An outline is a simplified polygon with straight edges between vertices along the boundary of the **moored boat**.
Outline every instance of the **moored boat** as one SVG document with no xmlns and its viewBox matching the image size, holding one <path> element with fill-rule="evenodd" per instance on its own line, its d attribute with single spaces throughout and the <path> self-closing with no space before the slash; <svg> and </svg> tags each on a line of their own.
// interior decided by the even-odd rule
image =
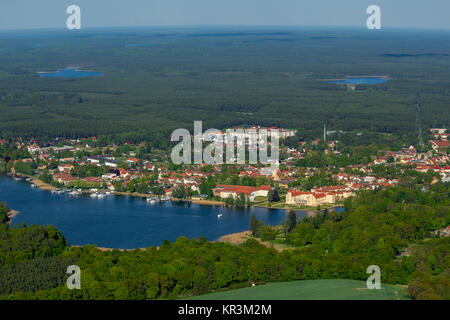
<svg viewBox="0 0 450 320">
<path fill-rule="evenodd" d="M 155 204 L 160 203 L 160 198 L 156 197 L 151 197 L 153 198 L 147 198 L 147 202 L 152 203 L 150 204 Z"/>
</svg>

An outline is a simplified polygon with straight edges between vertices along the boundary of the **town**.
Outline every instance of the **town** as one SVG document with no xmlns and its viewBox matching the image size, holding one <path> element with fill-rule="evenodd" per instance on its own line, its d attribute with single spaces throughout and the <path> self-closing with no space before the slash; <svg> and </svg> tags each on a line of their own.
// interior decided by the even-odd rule
<svg viewBox="0 0 450 320">
<path fill-rule="evenodd" d="M 430 131 L 432 138 L 429 142 L 430 149 L 419 153 L 413 145 L 406 146 L 396 151 L 379 151 L 365 162 L 342 165 L 317 165 L 309 163 L 319 154 L 338 159 L 344 158 L 339 147 L 340 141 L 327 138 L 335 132 L 324 129 L 324 138 L 309 141 L 295 141 L 296 130 L 280 129 L 281 135 L 280 160 L 276 168 L 260 165 L 241 164 L 233 165 L 177 165 L 165 158 L 163 152 L 159 152 L 158 157 L 152 158 L 153 154 L 145 144 L 100 145 L 95 137 L 76 139 L 57 139 L 53 145 L 41 146 L 34 140 L 24 141 L 18 140 L 12 141 L 0 140 L 0 146 L 7 164 L 5 170 L 18 179 L 23 176 L 35 186 L 57 193 L 67 192 L 74 196 L 86 193 L 99 198 L 112 193 L 145 197 L 150 203 L 170 200 L 189 201 L 207 204 L 223 204 L 241 206 L 257 205 L 283 209 L 325 208 L 339 205 L 360 190 L 372 190 L 398 185 L 403 177 L 413 174 L 424 182 L 424 188 L 439 181 L 450 182 L 449 137 L 445 128 L 432 128 Z M 294 146 L 284 143 L 288 139 L 294 139 Z"/>
</svg>

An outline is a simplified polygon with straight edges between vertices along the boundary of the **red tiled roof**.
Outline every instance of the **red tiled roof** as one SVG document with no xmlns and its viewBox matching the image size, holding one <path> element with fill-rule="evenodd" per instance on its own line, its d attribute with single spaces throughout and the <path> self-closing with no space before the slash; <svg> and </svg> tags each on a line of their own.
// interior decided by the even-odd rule
<svg viewBox="0 0 450 320">
<path fill-rule="evenodd" d="M 311 192 L 306 192 L 298 190 L 292 190 L 287 193 L 290 193 L 292 197 L 295 197 L 299 195 L 303 195 L 314 194 Z"/>
<path fill-rule="evenodd" d="M 266 190 L 268 191 L 272 189 L 272 187 L 265 185 L 263 185 L 259 187 L 243 186 L 233 185 L 217 185 L 215 189 L 217 190 L 215 191 L 232 192 L 236 192 L 234 193 L 239 194 L 243 193 L 249 196 L 252 192 L 260 190 Z"/>
<path fill-rule="evenodd" d="M 82 179 L 85 181 L 90 182 L 94 182 L 98 183 L 102 181 L 102 178 L 98 177 L 87 177 Z"/>
<path fill-rule="evenodd" d="M 432 140 L 432 143 L 439 147 L 446 148 L 450 146 L 450 142 L 445 140 Z"/>
<path fill-rule="evenodd" d="M 342 190 L 344 190 L 348 188 L 345 186 L 323 186 L 325 187 L 322 187 L 314 188 L 319 191 L 326 192 Z"/>
<path fill-rule="evenodd" d="M 73 178 L 70 174 L 64 173 L 57 173 L 53 174 L 53 176 L 54 179 L 59 179 L 65 181 L 69 181 L 78 180 L 78 178 L 74 177 Z"/>
</svg>

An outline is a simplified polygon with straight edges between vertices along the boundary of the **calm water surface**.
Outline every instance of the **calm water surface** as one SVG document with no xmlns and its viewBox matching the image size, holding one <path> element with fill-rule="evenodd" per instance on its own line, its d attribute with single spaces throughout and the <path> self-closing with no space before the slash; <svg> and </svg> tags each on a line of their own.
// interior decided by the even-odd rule
<svg viewBox="0 0 450 320">
<path fill-rule="evenodd" d="M 175 241 L 179 236 L 185 236 L 189 238 L 198 238 L 203 236 L 210 240 L 215 240 L 221 236 L 249 229 L 251 214 L 255 213 L 256 217 L 265 223 L 273 225 L 280 224 L 286 217 L 286 211 L 266 208 L 230 209 L 217 206 L 195 205 L 174 205 L 169 202 L 159 205 L 150 204 L 141 198 L 109 195 L 103 199 L 91 198 L 87 196 L 74 197 L 66 195 L 55 195 L 37 188 L 32 188 L 29 183 L 5 177 L 0 179 L 0 201 L 7 202 L 10 208 L 20 212 L 13 220 L 12 226 L 21 225 L 24 221 L 28 224 L 53 225 L 63 232 L 70 245 L 94 244 L 102 247 L 117 248 L 135 248 L 159 245 L 165 240 Z M 307 212 L 296 212 L 299 218 L 306 216 Z M 222 218 L 216 217 L 221 211 L 223 214 Z"/>
<path fill-rule="evenodd" d="M 330 83 L 341 84 L 356 84 L 354 85 L 361 84 L 374 84 L 385 83 L 388 81 L 384 78 L 380 77 L 370 77 L 366 78 L 362 77 L 358 77 L 356 78 L 350 78 L 342 80 L 330 81 Z"/>
<path fill-rule="evenodd" d="M 96 77 L 100 76 L 104 73 L 103 72 L 79 70 L 79 68 L 78 68 L 72 67 L 74 68 L 66 68 L 53 72 L 39 73 L 40 77 L 53 78 L 59 78 L 72 79 L 88 77 Z"/>
</svg>

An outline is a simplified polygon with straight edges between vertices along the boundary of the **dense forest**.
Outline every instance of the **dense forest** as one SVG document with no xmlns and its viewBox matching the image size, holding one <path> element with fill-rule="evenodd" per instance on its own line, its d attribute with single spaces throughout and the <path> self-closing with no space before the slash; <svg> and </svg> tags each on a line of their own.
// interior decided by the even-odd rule
<svg viewBox="0 0 450 320">
<path fill-rule="evenodd" d="M 449 198 L 449 184 L 436 183 L 426 193 L 416 189 L 396 187 L 385 190 L 368 191 L 346 201 L 346 211 L 339 213 L 332 211 L 299 221 L 289 230 L 288 239 L 294 248 L 281 251 L 269 248 L 252 239 L 239 246 L 216 242 L 208 242 L 205 238 L 191 239 L 181 237 L 174 243 L 166 241 L 159 246 L 129 251 L 102 251 L 92 246 L 68 247 L 62 235 L 53 227 L 23 226 L 19 228 L 10 228 L 4 223 L 0 239 L 1 295 L 2 299 L 139 299 L 176 298 L 273 281 L 280 281 L 329 278 L 367 279 L 366 267 L 373 264 L 380 265 L 383 283 L 408 285 L 408 294 L 415 299 L 450 299 L 449 258 L 450 237 L 437 237 L 434 232 L 448 225 L 450 221 Z M 64 284 L 64 276 L 60 273 L 72 262 L 81 268 L 82 285 L 80 290 L 68 290 Z"/>
<path fill-rule="evenodd" d="M 9 209 L 7 205 L 3 203 L 0 203 L 0 225 L 5 223 L 8 222 L 8 218 L 7 214 L 9 211 Z"/>
<path fill-rule="evenodd" d="M 346 28 L 322 29 L 293 28 L 262 30 L 248 27 L 241 31 L 164 28 L 87 29 L 72 34 L 62 31 L 0 33 L 0 136 L 4 138 L 36 138 L 43 143 L 54 137 L 83 137 L 97 135 L 102 141 L 131 142 L 146 140 L 156 146 L 167 146 L 172 129 L 181 127 L 191 129 L 195 120 L 204 120 L 204 128 L 223 128 L 242 124 L 275 125 L 300 130 L 300 136 L 306 139 L 320 136 L 324 124 L 331 130 L 368 130 L 394 134 L 407 143 L 418 143 L 418 128 L 415 103 L 418 94 L 422 109 L 422 121 L 425 128 L 432 126 L 449 126 L 448 104 L 450 92 L 450 41 L 448 32 L 389 30 L 372 33 Z M 73 79 L 40 78 L 37 72 L 54 70 L 74 65 L 105 72 L 101 77 Z M 328 83 L 324 79 L 379 74 L 391 76 L 386 84 L 357 86 L 357 91 L 348 91 L 344 86 Z M 364 140 L 377 138 L 365 136 Z"/>
</svg>

